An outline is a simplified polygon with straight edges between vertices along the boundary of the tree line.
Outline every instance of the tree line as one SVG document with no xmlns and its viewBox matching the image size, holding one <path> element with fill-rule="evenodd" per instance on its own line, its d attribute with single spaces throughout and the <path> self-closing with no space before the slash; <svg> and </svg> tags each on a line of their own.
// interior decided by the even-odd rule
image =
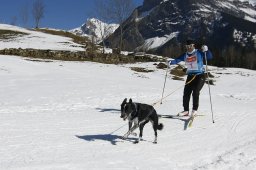
<svg viewBox="0 0 256 170">
<path fill-rule="evenodd" d="M 41 21 L 44 17 L 45 13 L 45 7 L 46 7 L 43 0 L 35 0 L 32 5 L 32 6 L 31 10 L 29 4 L 24 4 L 24 5 L 20 7 L 19 16 L 22 23 L 23 27 L 28 28 L 28 24 L 30 13 L 31 12 L 33 20 L 34 20 L 35 28 L 39 28 L 39 25 Z M 11 19 L 10 24 L 13 25 L 17 25 L 18 17 L 16 16 L 12 16 Z"/>
<path fill-rule="evenodd" d="M 209 64 L 220 67 L 226 67 L 245 68 L 255 70 L 256 70 L 256 52 L 255 47 L 249 46 L 242 46 L 238 44 L 232 43 L 228 44 L 230 45 L 220 47 L 209 44 L 209 48 L 213 54 L 214 57 L 213 60 L 209 61 Z M 178 57 L 178 56 L 186 51 L 184 45 L 183 47 L 180 43 L 174 42 L 170 44 L 169 44 L 167 48 L 160 52 L 163 56 L 169 57 L 171 56 L 174 58 Z M 197 50 L 201 48 L 201 44 L 200 44 L 196 46 Z"/>
</svg>

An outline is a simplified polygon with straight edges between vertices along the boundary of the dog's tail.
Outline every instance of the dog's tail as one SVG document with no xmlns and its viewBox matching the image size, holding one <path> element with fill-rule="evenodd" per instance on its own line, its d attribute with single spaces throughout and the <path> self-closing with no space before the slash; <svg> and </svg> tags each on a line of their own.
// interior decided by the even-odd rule
<svg viewBox="0 0 256 170">
<path fill-rule="evenodd" d="M 163 125 L 161 122 L 160 124 L 158 124 L 157 128 L 158 130 L 162 130 L 164 126 Z"/>
</svg>

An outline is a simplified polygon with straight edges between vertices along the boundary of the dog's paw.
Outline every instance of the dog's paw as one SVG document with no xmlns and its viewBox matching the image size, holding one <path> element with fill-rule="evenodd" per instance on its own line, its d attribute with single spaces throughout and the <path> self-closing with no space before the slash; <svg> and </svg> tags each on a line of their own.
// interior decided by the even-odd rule
<svg viewBox="0 0 256 170">
<path fill-rule="evenodd" d="M 132 143 L 137 144 L 139 143 L 139 140 L 136 140 Z"/>
</svg>

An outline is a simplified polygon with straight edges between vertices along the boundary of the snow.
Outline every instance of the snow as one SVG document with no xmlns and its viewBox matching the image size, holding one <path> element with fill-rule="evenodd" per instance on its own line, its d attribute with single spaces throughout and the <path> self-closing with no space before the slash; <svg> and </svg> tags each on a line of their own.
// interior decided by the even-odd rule
<svg viewBox="0 0 256 170">
<path fill-rule="evenodd" d="M 256 18 L 255 20 L 256 14 L 256 10 L 255 9 L 243 8 L 238 8 L 248 15 L 245 16 L 245 20 L 247 20 L 252 22 L 256 22 Z"/>
<path fill-rule="evenodd" d="M 152 49 L 159 47 L 163 45 L 167 42 L 173 38 L 178 36 L 179 32 L 174 32 L 169 35 L 167 35 L 163 37 L 156 37 L 150 38 L 146 40 L 145 39 L 145 43 L 142 46 L 147 49 L 147 50 Z"/>
<path fill-rule="evenodd" d="M 233 2 L 233 0 L 230 0 L 225 2 L 223 1 L 217 1 L 217 5 L 222 8 L 226 8 L 231 10 L 238 11 L 245 14 L 244 19 L 252 22 L 256 22 L 256 17 L 255 19 L 256 14 L 256 10 L 252 7 L 248 8 L 250 7 L 244 8 L 246 7 L 238 7 L 234 6 L 231 2 Z M 250 1 L 251 5 L 252 4 L 256 2 Z"/>
<path fill-rule="evenodd" d="M 99 43 L 102 41 L 102 38 L 106 38 L 107 37 L 115 31 L 119 26 L 119 24 L 108 24 L 103 22 L 98 19 L 94 18 L 87 19 L 87 22 L 80 27 L 70 30 L 69 32 L 73 33 L 78 35 L 85 36 L 92 38 L 92 34 L 96 39 L 96 42 Z"/>
<path fill-rule="evenodd" d="M 242 46 L 245 46 L 247 42 L 251 40 L 255 40 L 256 34 L 252 34 L 251 32 L 243 32 L 235 29 L 233 33 L 233 37 L 235 42 L 239 42 Z"/>
<path fill-rule="evenodd" d="M 233 9 L 231 8 L 236 9 L 236 6 L 229 2 L 221 1 L 217 1 L 218 6 L 224 8 Z"/>
<path fill-rule="evenodd" d="M 211 170 L 216 169 L 227 170 L 231 169 L 244 170 L 254 170 L 256 166 L 256 129 L 255 122 L 256 116 L 255 111 L 256 91 L 255 87 L 256 79 L 256 72 L 251 70 L 232 68 L 222 68 L 210 67 L 211 73 L 215 75 L 216 85 L 211 87 L 215 125 L 211 121 L 211 114 L 209 100 L 208 86 L 206 84 L 201 92 L 199 113 L 205 115 L 195 119 L 192 127 L 184 131 L 184 122 L 177 119 L 160 118 L 160 122 L 164 124 L 164 129 L 158 132 L 158 144 L 152 144 L 154 137 L 151 125 L 147 124 L 144 129 L 143 141 L 138 144 L 133 144 L 133 135 L 127 141 L 119 138 L 127 131 L 128 125 L 120 117 L 120 104 L 125 97 L 130 98 L 137 102 L 152 104 L 160 99 L 166 70 L 157 70 L 152 63 L 142 63 L 122 65 L 109 65 L 90 62 L 69 62 L 59 61 L 43 62 L 46 60 L 35 61 L 31 59 L 14 56 L 6 56 L 0 55 L 0 118 L 0 169 L 7 170 L 46 170 L 50 169 L 59 170 L 82 170 L 86 169 L 95 170 L 121 169 L 126 170 L 136 169 L 183 170 L 191 169 L 200 170 Z M 154 106 L 158 113 L 163 115 L 174 114 L 182 110 L 182 88 L 181 88 L 164 100 L 162 105 Z M 169 74 L 166 82 L 165 95 L 184 85 L 184 81 L 172 80 Z M 131 70 L 131 66 L 144 67 L 155 71 L 147 73 L 137 73 Z"/>
<path fill-rule="evenodd" d="M 238 1 L 244 2 L 248 2 L 253 5 L 255 5 L 256 4 L 256 0 L 240 0 Z M 229 0 L 227 1 L 232 1 L 233 2 L 235 0 Z"/>
<path fill-rule="evenodd" d="M 251 16 L 254 16 L 255 18 L 256 14 L 256 10 L 247 8 L 238 8 L 247 14 Z"/>
<path fill-rule="evenodd" d="M 207 13 L 211 13 L 212 11 L 207 8 L 202 8 L 198 11 L 206 12 Z"/>
<path fill-rule="evenodd" d="M 244 19 L 252 22 L 256 23 L 256 19 L 249 16 L 245 16 Z"/>
<path fill-rule="evenodd" d="M 8 25 L 6 24 L 0 24 L 0 30 L 7 30 L 16 31 L 28 34 L 26 35 L 19 36 L 15 38 L 5 40 L 1 39 L 0 44 L 0 49 L 9 48 L 20 48 L 25 49 L 27 48 L 51 50 L 63 50 L 78 51 L 82 51 L 86 50 L 80 46 L 82 45 L 73 42 L 71 38 L 64 37 L 55 35 L 52 35 L 40 32 L 25 29 L 20 27 Z"/>
</svg>

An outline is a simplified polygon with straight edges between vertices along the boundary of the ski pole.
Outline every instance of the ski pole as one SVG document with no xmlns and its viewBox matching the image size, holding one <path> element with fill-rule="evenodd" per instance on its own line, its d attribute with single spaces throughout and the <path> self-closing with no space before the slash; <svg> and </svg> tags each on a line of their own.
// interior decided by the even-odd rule
<svg viewBox="0 0 256 170">
<path fill-rule="evenodd" d="M 206 52 L 204 52 L 206 65 L 206 71 L 208 79 L 208 86 L 210 101 L 211 108 L 212 118 L 212 122 L 215 123 L 213 113 L 212 101 L 211 96 L 210 84 L 209 75 L 208 68 L 207 59 Z"/>
<path fill-rule="evenodd" d="M 168 64 L 167 67 L 165 77 L 163 89 L 162 93 L 161 102 L 160 104 L 162 104 L 163 97 L 165 88 L 166 82 L 168 71 Z"/>
</svg>

